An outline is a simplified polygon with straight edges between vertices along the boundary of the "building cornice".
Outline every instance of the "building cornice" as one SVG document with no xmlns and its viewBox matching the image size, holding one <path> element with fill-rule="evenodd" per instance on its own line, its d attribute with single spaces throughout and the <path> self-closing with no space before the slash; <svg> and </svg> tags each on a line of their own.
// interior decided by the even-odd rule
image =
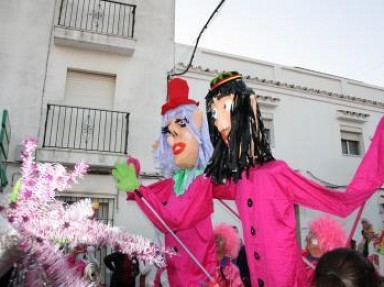
<svg viewBox="0 0 384 287">
<path fill-rule="evenodd" d="M 341 100 L 345 101 L 352 102 L 363 105 L 378 108 L 384 108 L 384 102 L 375 101 L 362 98 L 354 96 L 317 89 L 302 86 L 278 81 L 263 79 L 249 75 L 243 75 L 243 78 L 249 83 L 268 86 L 272 87 L 283 88 L 295 91 L 304 92 L 308 94 L 316 95 L 333 99 Z M 213 77 L 222 72 L 216 69 L 212 69 L 199 66 L 194 66 L 192 65 L 189 70 L 189 71 Z M 183 63 L 179 63 L 177 67 L 178 69 L 182 70 L 186 68 L 186 65 Z"/>
<path fill-rule="evenodd" d="M 273 108 L 277 107 L 280 101 L 280 99 L 276 97 L 261 95 L 256 93 L 256 97 L 257 101 L 260 106 L 269 108 Z"/>
<path fill-rule="evenodd" d="M 347 110 L 337 110 L 337 115 L 338 119 L 345 120 L 353 122 L 360 122 L 362 123 L 367 121 L 370 116 L 369 114 Z"/>
</svg>

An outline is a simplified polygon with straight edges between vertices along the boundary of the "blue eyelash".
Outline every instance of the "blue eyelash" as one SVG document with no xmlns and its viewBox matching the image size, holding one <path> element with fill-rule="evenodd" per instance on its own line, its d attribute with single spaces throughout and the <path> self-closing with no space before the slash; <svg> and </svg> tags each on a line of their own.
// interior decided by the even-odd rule
<svg viewBox="0 0 384 287">
<path fill-rule="evenodd" d="M 168 128 L 168 126 L 164 127 L 161 129 L 161 133 L 163 134 L 166 134 L 170 132 Z"/>
<path fill-rule="evenodd" d="M 183 119 L 178 119 L 174 122 L 180 125 L 181 127 L 185 127 L 185 125 L 189 123 L 189 121 L 186 117 Z M 170 132 L 168 126 L 164 126 L 166 127 L 162 127 L 161 132 L 163 134 L 171 133 Z"/>
</svg>

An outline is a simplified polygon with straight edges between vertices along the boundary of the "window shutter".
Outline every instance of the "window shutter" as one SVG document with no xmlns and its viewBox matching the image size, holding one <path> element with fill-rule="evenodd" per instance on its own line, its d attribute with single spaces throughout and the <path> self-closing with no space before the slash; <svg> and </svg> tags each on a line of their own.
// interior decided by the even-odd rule
<svg viewBox="0 0 384 287">
<path fill-rule="evenodd" d="M 113 106 L 115 89 L 115 76 L 105 75 L 76 71 L 72 70 L 68 70 L 66 81 L 65 96 L 65 104 L 68 105 L 112 110 Z"/>
<path fill-rule="evenodd" d="M 355 141 L 360 142 L 361 136 L 361 134 L 359 133 L 349 132 L 345 131 L 341 131 L 341 136 L 342 140 L 344 140 Z"/>
</svg>

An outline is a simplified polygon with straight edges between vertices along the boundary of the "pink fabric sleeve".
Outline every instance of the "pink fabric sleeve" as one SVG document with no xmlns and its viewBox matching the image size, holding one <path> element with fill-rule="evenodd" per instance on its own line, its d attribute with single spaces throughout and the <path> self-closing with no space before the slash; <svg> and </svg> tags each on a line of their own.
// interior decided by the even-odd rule
<svg viewBox="0 0 384 287">
<path fill-rule="evenodd" d="M 228 182 L 224 184 L 215 185 L 217 184 L 212 184 L 213 192 L 213 197 L 217 199 L 230 200 L 235 200 L 236 193 L 234 188 L 230 188 L 230 186 Z"/>
<path fill-rule="evenodd" d="M 364 202 L 382 185 L 384 178 L 384 120 L 381 119 L 369 148 L 351 182 L 348 186 L 345 192 L 328 189 L 316 183 L 311 181 L 295 172 L 288 167 L 284 168 L 282 172 L 277 174 L 277 182 L 282 182 L 285 186 L 284 190 L 288 190 L 289 196 L 293 202 L 308 207 L 330 213 L 343 217 L 347 216 Z"/>
<path fill-rule="evenodd" d="M 173 191 L 173 186 L 174 182 L 172 179 L 168 178 L 154 183 L 150 185 L 147 187 L 142 186 L 138 189 L 140 190 L 144 190 L 142 188 L 151 190 L 151 192 L 155 194 L 157 199 L 163 203 L 168 201 L 170 197 L 174 192 Z"/>
<path fill-rule="evenodd" d="M 198 176 L 191 184 L 185 194 L 176 198 L 173 192 L 173 181 L 168 181 L 163 184 L 152 185 L 147 187 L 143 186 L 139 189 L 146 201 L 150 204 L 173 231 L 183 230 L 188 229 L 194 226 L 200 221 L 208 216 L 213 212 L 212 193 L 212 185 L 208 179 L 202 176 Z M 158 229 L 164 233 L 168 232 L 163 225 L 147 207 L 141 198 L 136 194 L 136 201 L 142 210 Z M 160 189 L 166 189 L 171 190 L 166 201 L 160 200 L 158 196 L 162 195 L 166 192 Z"/>
</svg>

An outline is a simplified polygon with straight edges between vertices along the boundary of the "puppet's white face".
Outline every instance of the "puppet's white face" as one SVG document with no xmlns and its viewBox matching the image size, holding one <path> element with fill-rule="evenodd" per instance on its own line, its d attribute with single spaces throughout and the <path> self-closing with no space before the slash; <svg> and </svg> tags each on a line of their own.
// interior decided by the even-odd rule
<svg viewBox="0 0 384 287">
<path fill-rule="evenodd" d="M 210 108 L 211 110 L 212 116 L 214 119 L 214 124 L 218 130 L 224 142 L 228 144 L 228 139 L 231 129 L 231 110 L 232 108 L 234 95 L 230 94 L 219 99 L 213 98 Z"/>
<path fill-rule="evenodd" d="M 168 122 L 167 127 L 167 134 L 166 132 L 168 146 L 169 145 L 172 149 L 174 157 L 174 162 L 177 167 L 181 169 L 191 168 L 194 167 L 198 158 L 199 144 L 195 137 L 186 126 L 188 124 L 185 119 L 173 119 Z"/>
</svg>

